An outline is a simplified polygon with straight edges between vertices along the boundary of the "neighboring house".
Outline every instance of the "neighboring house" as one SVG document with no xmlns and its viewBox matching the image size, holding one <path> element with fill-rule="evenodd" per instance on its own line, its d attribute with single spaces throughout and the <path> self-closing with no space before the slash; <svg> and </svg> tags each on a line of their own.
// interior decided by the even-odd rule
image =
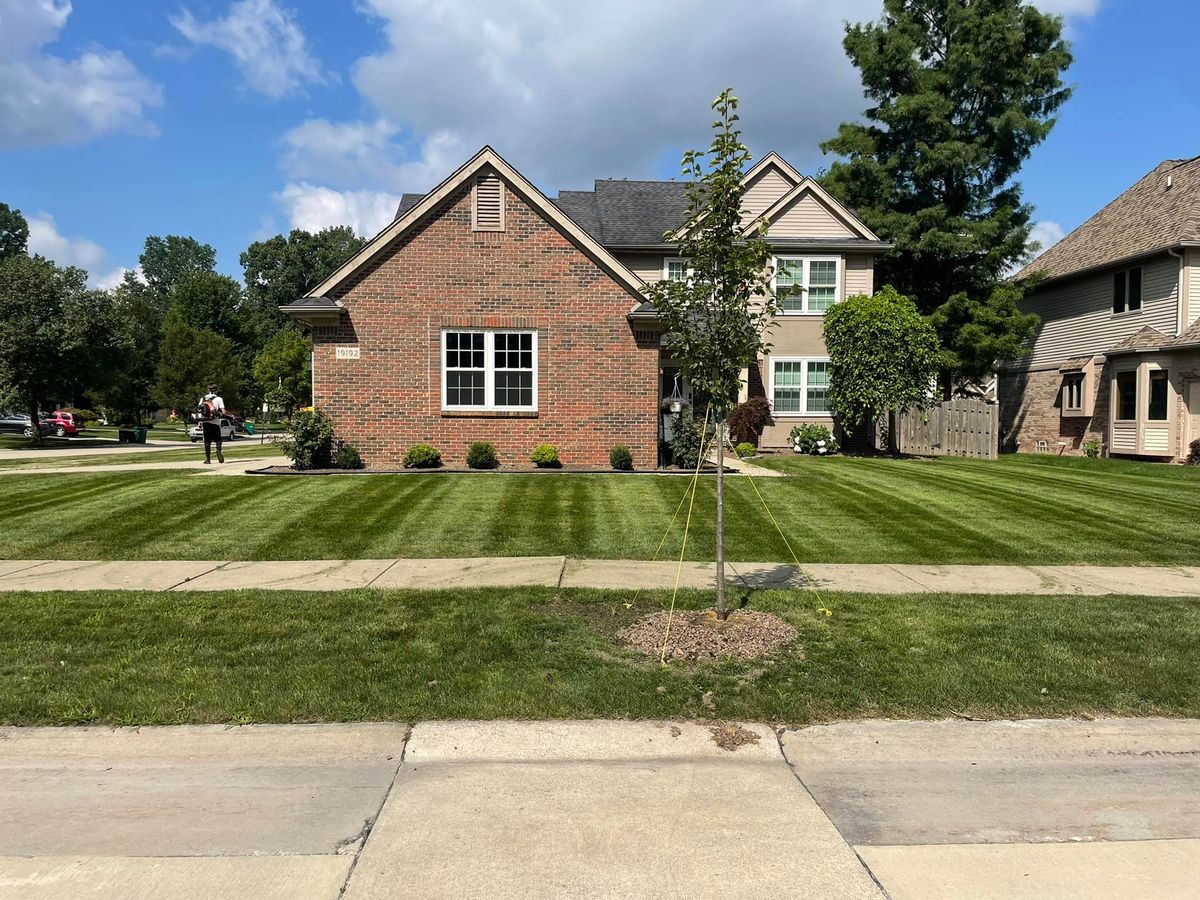
<svg viewBox="0 0 1200 900">
<path fill-rule="evenodd" d="M 1041 317 L 1027 356 L 1005 367 L 1000 376 L 1001 428 L 1007 445 L 1024 452 L 1079 453 L 1085 441 L 1096 440 L 1107 454 L 1177 460 L 1186 456 L 1188 443 L 1200 437 L 1200 159 L 1165 161 L 1025 268 L 1018 277 L 1037 275 L 1042 279 L 1027 295 L 1022 308 Z"/>
<path fill-rule="evenodd" d="M 685 267 L 663 235 L 686 225 L 684 182 L 597 180 L 594 191 L 565 191 L 551 201 L 487 146 L 427 195 L 404 195 L 395 221 L 308 295 L 281 309 L 313 329 L 313 403 L 332 417 L 338 437 L 356 445 L 371 468 L 396 467 L 411 444 L 428 441 L 459 465 L 469 441 L 491 440 L 506 464 L 524 464 L 537 443 L 554 442 L 565 465 L 607 466 L 612 445 L 627 444 L 641 469 L 658 465 L 664 425 L 661 410 L 674 389 L 676 368 L 667 354 L 658 318 L 640 291 L 651 280 L 686 277 Z M 796 286 L 770 336 L 771 352 L 746 369 L 747 392 L 770 398 L 776 422 L 763 437 L 765 446 L 784 446 L 789 430 L 800 421 L 832 422 L 827 407 L 829 365 L 821 334 L 824 309 L 850 295 L 872 292 L 874 257 L 889 248 L 817 184 L 771 153 L 745 173 L 746 230 L 765 217 L 779 288 Z"/>
</svg>

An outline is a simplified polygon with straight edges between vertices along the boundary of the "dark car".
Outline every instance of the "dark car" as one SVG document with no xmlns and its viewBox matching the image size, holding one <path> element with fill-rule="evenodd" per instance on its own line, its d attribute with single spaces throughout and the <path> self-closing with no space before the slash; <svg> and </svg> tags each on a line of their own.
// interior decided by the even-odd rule
<svg viewBox="0 0 1200 900">
<path fill-rule="evenodd" d="M 84 428 L 82 418 L 73 413 L 58 410 L 42 417 L 42 424 L 59 437 L 64 437 L 76 435 Z"/>
<path fill-rule="evenodd" d="M 0 411 L 0 432 L 22 434 L 28 437 L 33 437 L 33 429 L 29 415 L 10 411 Z M 39 424 L 42 434 L 47 434 L 51 429 L 43 422 Z"/>
</svg>

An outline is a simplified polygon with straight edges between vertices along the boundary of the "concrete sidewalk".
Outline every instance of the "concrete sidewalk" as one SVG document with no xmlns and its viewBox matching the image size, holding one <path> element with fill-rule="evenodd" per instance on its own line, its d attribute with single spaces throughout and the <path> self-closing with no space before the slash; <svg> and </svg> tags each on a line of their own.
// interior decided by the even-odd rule
<svg viewBox="0 0 1200 900">
<path fill-rule="evenodd" d="M 1200 721 L 1144 720 L 991 722 L 860 722 L 777 731 L 763 724 L 726 726 L 738 746 L 716 743 L 717 726 L 680 722 L 443 722 L 382 724 L 0 729 L 0 898 L 290 898 L 320 900 L 408 897 L 795 897 L 816 900 L 956 900 L 960 898 L 1162 900 L 1194 897 L 1200 862 Z"/>
<path fill-rule="evenodd" d="M 229 590 L 253 588 L 271 590 L 423 589 L 544 586 L 613 589 L 672 589 L 678 572 L 681 587 L 711 589 L 716 581 L 712 562 L 685 562 L 681 568 L 672 561 L 591 560 L 554 556 L 526 557 L 352 560 L 243 561 L 90 561 L 0 560 L 0 591 L 115 590 Z M 792 589 L 890 594 L 932 593 L 1095 596 L 1113 594 L 1145 596 L 1200 597 L 1200 567 L 964 566 L 810 564 L 801 571 L 789 563 L 728 563 L 727 582 L 736 587 L 756 589 Z"/>
<path fill-rule="evenodd" d="M 251 473 L 247 470 L 287 464 L 291 462 L 283 455 L 262 457 L 230 458 L 222 465 L 215 460 L 210 464 L 203 463 L 203 449 L 195 451 L 197 457 L 187 460 L 101 464 L 81 466 L 54 466 L 6 467 L 0 468 L 0 477 L 7 475 L 39 475 L 180 470 L 193 470 L 197 475 L 245 476 Z M 186 446 L 166 449 L 187 450 Z"/>
</svg>

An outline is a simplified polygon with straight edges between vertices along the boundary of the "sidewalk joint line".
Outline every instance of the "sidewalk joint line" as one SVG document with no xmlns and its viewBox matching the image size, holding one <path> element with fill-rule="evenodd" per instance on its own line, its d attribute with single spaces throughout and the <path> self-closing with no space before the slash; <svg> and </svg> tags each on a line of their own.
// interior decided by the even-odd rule
<svg viewBox="0 0 1200 900">
<path fill-rule="evenodd" d="M 415 727 L 416 722 L 409 722 L 405 736 L 402 744 L 398 763 L 378 808 L 375 814 L 364 825 L 361 839 L 338 895 L 339 900 L 343 897 L 348 889 L 362 853 L 393 791 L 395 783 L 404 764 L 408 745 Z"/>
<path fill-rule="evenodd" d="M 899 570 L 896 564 L 883 564 L 885 568 L 890 570 L 899 577 L 916 585 L 925 591 L 932 591 L 937 592 L 944 589 L 928 585 L 908 574 Z"/>
<path fill-rule="evenodd" d="M 219 563 L 215 566 L 196 575 L 187 577 L 181 581 L 166 588 L 167 591 L 173 591 L 190 582 L 198 579 L 219 570 L 230 563 L 231 561 L 227 560 Z"/>
<path fill-rule="evenodd" d="M 557 588 L 561 588 L 562 586 L 565 575 L 565 571 L 568 557 L 563 554 L 556 585 Z"/>
<path fill-rule="evenodd" d="M 369 581 L 364 587 L 367 589 L 372 588 L 376 582 L 393 568 L 398 565 L 401 560 L 398 558 L 391 560 L 388 565 Z"/>
<path fill-rule="evenodd" d="M 45 560 L 32 561 L 28 566 L 5 573 L 3 576 L 0 576 L 0 582 L 9 577 L 15 575 L 29 572 L 43 566 L 55 561 Z"/>
<path fill-rule="evenodd" d="M 892 896 L 861 855 L 856 847 L 848 841 L 832 818 L 825 810 L 807 785 L 800 776 L 792 762 L 788 757 L 782 739 L 782 732 L 787 729 L 781 728 L 773 729 L 781 757 L 795 779 L 809 798 L 854 855 L 868 876 L 887 900 L 893 900 Z"/>
</svg>

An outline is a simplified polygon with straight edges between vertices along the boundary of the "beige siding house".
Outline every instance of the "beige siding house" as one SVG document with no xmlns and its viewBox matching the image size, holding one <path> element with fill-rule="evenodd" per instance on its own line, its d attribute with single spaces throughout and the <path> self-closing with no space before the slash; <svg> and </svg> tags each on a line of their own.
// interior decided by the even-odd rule
<svg viewBox="0 0 1200 900">
<path fill-rule="evenodd" d="M 1026 356 L 1000 373 L 1001 428 L 1008 448 L 1024 452 L 1081 453 L 1086 443 L 1096 442 L 1106 454 L 1168 460 L 1184 458 L 1190 442 L 1200 437 L 1200 157 L 1190 160 L 1166 160 L 1018 274 L 1040 279 L 1024 300 L 1024 307 L 1041 319 Z"/>
</svg>

